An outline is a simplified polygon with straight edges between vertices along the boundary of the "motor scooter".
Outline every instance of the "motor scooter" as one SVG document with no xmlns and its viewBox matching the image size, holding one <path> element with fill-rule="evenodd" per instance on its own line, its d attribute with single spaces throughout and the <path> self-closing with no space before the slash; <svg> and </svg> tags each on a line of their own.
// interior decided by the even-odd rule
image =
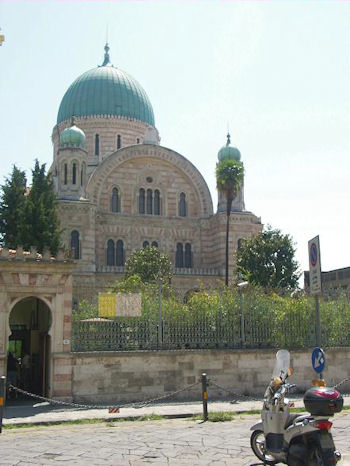
<svg viewBox="0 0 350 466">
<path fill-rule="evenodd" d="M 282 463 L 292 466 L 334 466 L 341 458 L 341 454 L 336 450 L 331 432 L 332 423 L 328 418 L 343 409 L 343 399 L 341 395 L 335 388 L 325 387 L 322 381 L 307 390 L 304 396 L 304 407 L 310 414 L 289 413 L 291 405 L 285 394 L 296 385 L 287 383 L 287 378 L 294 372 L 290 366 L 290 353 L 286 350 L 279 350 L 276 355 L 276 361 L 271 380 L 265 392 L 261 414 L 261 421 L 251 426 L 251 447 L 254 453 L 263 463 L 268 465 Z"/>
</svg>

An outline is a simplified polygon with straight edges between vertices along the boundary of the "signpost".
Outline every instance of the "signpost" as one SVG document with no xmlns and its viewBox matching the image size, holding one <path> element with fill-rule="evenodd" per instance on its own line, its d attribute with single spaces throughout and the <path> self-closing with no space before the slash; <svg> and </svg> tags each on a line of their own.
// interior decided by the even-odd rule
<svg viewBox="0 0 350 466">
<path fill-rule="evenodd" d="M 324 352 L 320 347 L 316 347 L 313 351 L 311 356 L 312 362 L 312 366 L 314 370 L 317 374 L 319 374 L 321 381 L 323 378 L 323 373 L 325 365 L 326 359 L 325 353 Z"/>
<path fill-rule="evenodd" d="M 319 305 L 319 296 L 322 292 L 322 281 L 321 266 L 320 249 L 319 236 L 317 236 L 308 242 L 309 262 L 309 273 L 310 289 L 310 293 L 315 296 L 316 325 L 316 343 L 319 347 L 321 344 L 321 327 Z"/>
<path fill-rule="evenodd" d="M 318 374 L 322 374 L 323 370 L 324 370 L 326 357 L 324 351 L 319 347 L 315 347 L 312 353 L 312 364 L 313 368 Z"/>
<path fill-rule="evenodd" d="M 313 295 L 317 295 L 321 294 L 322 290 L 321 270 L 320 249 L 319 236 L 315 237 L 308 242 L 309 260 L 310 287 L 310 293 Z"/>
</svg>

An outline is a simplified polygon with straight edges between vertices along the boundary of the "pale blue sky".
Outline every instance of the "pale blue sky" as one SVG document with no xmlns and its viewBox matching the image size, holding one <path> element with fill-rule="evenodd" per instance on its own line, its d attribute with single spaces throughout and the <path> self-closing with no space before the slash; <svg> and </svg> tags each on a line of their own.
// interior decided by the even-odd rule
<svg viewBox="0 0 350 466">
<path fill-rule="evenodd" d="M 350 3 L 314 1 L 237 2 L 220 0 L 128 1 L 0 1 L 0 26 L 7 39 L 0 50 L 0 179 L 9 173 L 13 162 L 29 172 L 35 157 L 50 165 L 52 158 L 51 132 L 56 120 L 59 103 L 69 85 L 79 75 L 102 62 L 107 23 L 112 62 L 135 77 L 145 89 L 152 103 L 162 145 L 178 151 L 198 167 L 209 185 L 215 208 L 217 200 L 214 174 L 218 151 L 225 142 L 228 123 L 232 136 L 232 141 L 241 151 L 246 170 L 245 189 L 246 208 L 262 218 L 262 222 L 277 227 L 292 235 L 297 244 L 297 258 L 303 269 L 308 268 L 307 241 L 316 235 L 320 235 L 323 271 L 350 265 L 349 230 L 350 110 Z"/>
</svg>

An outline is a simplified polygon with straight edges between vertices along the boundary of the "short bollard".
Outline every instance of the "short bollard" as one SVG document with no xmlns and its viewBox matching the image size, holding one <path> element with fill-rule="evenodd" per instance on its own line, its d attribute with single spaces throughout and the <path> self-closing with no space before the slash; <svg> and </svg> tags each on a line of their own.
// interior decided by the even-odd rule
<svg viewBox="0 0 350 466">
<path fill-rule="evenodd" d="M 207 421 L 208 419 L 208 392 L 207 394 L 208 381 L 206 373 L 203 373 L 201 379 L 202 377 L 202 390 L 203 410 L 203 421 Z"/>
<path fill-rule="evenodd" d="M 0 379 L 0 433 L 2 433 L 2 429 L 3 411 L 5 403 L 6 389 L 6 378 L 5 376 L 1 376 Z"/>
</svg>

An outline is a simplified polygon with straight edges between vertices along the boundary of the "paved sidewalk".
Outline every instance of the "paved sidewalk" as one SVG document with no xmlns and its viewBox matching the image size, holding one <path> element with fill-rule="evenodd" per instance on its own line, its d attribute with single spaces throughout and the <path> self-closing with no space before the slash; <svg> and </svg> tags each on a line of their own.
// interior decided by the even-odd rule
<svg viewBox="0 0 350 466">
<path fill-rule="evenodd" d="M 46 403 L 39 403 L 28 401 L 11 402 L 5 407 L 4 414 L 3 424 L 27 424 L 54 423 L 86 419 L 98 419 L 111 420 L 121 418 L 128 418 L 154 414 L 172 418 L 190 417 L 190 416 L 202 413 L 202 402 L 172 402 L 152 405 L 141 408 L 121 408 L 119 413 L 109 413 L 107 409 L 78 409 L 59 406 Z M 256 410 L 260 410 L 262 405 L 262 401 L 240 401 L 232 403 L 228 400 L 222 401 L 209 402 L 208 407 L 209 412 L 229 411 L 238 413 Z M 299 408 L 303 406 L 303 402 L 301 397 L 290 397 L 291 400 L 295 401 L 295 407 Z M 350 406 L 350 394 L 344 397 L 344 406 Z"/>
<path fill-rule="evenodd" d="M 161 466 L 263 466 L 261 462 L 255 457 L 250 447 L 250 427 L 259 419 L 259 415 L 243 415 L 230 422 L 195 422 L 183 419 L 137 422 L 117 422 L 92 424 L 45 426 L 4 430 L 0 438 L 0 466 L 52 466 L 56 465 L 83 466 L 142 466 L 156 463 Z M 336 445 L 343 455 L 341 466 L 350 466 L 349 432 L 350 426 L 350 414 L 346 412 L 338 415 L 334 421 L 333 433 Z"/>
</svg>

